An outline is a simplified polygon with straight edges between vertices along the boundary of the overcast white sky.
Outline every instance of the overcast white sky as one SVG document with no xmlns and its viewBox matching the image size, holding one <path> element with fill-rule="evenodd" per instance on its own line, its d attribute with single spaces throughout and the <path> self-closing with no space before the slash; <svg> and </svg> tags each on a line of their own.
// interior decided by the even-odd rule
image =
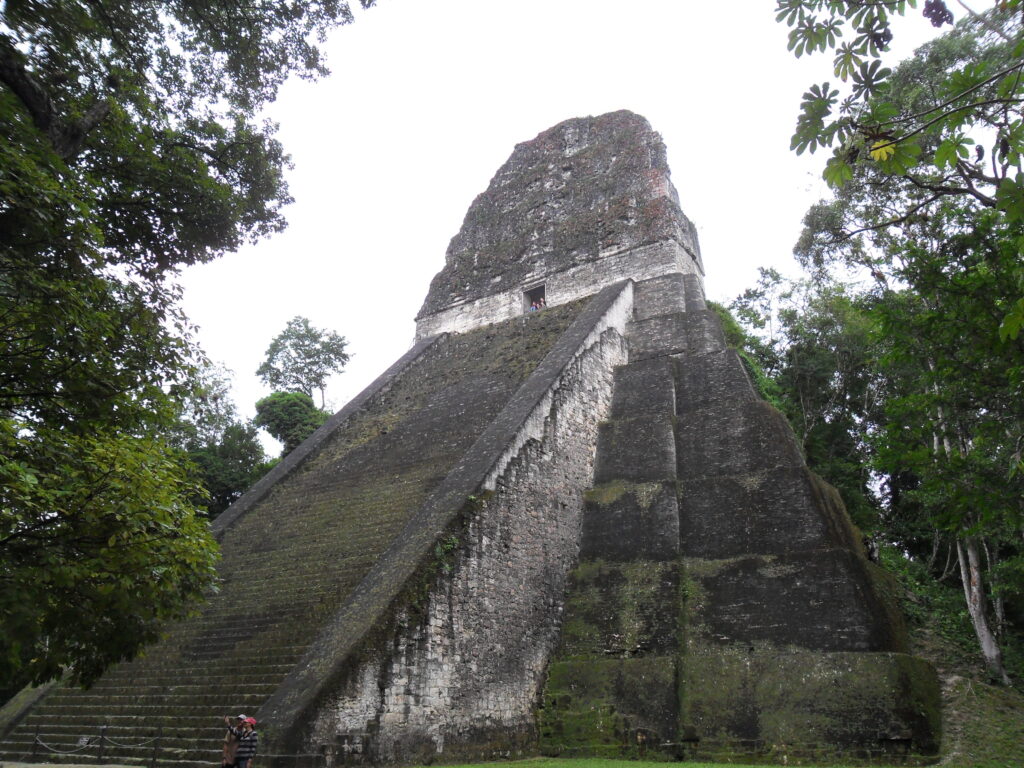
<svg viewBox="0 0 1024 768">
<path fill-rule="evenodd" d="M 358 14 L 355 23 L 335 31 L 326 48 L 333 75 L 316 83 L 289 82 L 268 114 L 280 124 L 280 136 L 296 165 L 289 178 L 295 203 L 287 209 L 290 228 L 276 237 L 184 273 L 185 312 L 200 328 L 198 339 L 210 358 L 235 371 L 235 399 L 242 415 L 253 416 L 255 400 L 268 393 L 254 374 L 271 339 L 297 314 L 347 337 L 353 360 L 328 389 L 328 401 L 340 408 L 411 345 L 416 313 L 472 200 L 518 144 L 564 119 L 627 108 L 646 117 L 663 137 L 682 208 L 700 232 L 708 297 L 726 302 L 755 282 L 759 265 L 796 273 L 791 252 L 806 208 L 826 193 L 819 176 L 825 155 L 798 158 L 788 149 L 801 95 L 810 83 L 832 80 L 829 57 L 796 60 L 786 49 L 787 29 L 774 21 L 772 0 L 378 0 L 378 6 Z M 905 54 L 932 33 L 917 13 L 896 27 L 896 49 Z"/>
</svg>

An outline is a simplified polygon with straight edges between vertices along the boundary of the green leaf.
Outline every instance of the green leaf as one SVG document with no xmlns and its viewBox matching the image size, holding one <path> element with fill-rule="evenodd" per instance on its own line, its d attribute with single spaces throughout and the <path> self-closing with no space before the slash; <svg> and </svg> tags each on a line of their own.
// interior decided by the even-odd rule
<svg viewBox="0 0 1024 768">
<path fill-rule="evenodd" d="M 878 160 L 878 165 L 885 173 L 902 175 L 918 164 L 921 153 L 921 147 L 913 140 L 901 140 L 889 145 L 893 151 L 887 155 L 884 159 Z"/>
<path fill-rule="evenodd" d="M 999 336 L 1001 340 L 1005 341 L 1017 339 L 1024 328 L 1024 298 L 1020 298 L 1014 304 L 1004 317 L 999 327 Z"/>
<path fill-rule="evenodd" d="M 853 178 L 853 170 L 850 164 L 846 160 L 841 157 L 835 156 L 828 161 L 824 170 L 823 177 L 830 187 L 841 188 L 845 183 Z"/>
<path fill-rule="evenodd" d="M 959 134 L 945 139 L 935 151 L 934 162 L 939 169 L 955 167 L 958 161 L 967 158 L 969 154 L 968 147 L 976 142 L 970 138 Z"/>
<path fill-rule="evenodd" d="M 1008 177 L 1002 180 L 996 191 L 996 200 L 998 208 L 1004 212 L 1010 222 L 1024 221 L 1024 173 L 1018 172 L 1013 178 Z"/>
</svg>

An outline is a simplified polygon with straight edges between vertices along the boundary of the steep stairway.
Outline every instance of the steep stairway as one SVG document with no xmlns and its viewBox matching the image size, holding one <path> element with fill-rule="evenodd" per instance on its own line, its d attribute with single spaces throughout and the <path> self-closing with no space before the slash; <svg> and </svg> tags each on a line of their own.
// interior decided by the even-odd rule
<svg viewBox="0 0 1024 768">
<path fill-rule="evenodd" d="M 344 600 L 402 528 L 411 514 L 482 432 L 579 311 L 578 302 L 455 336 L 440 336 L 414 363 L 341 425 L 300 466 L 223 532 L 219 590 L 209 598 L 200 615 L 171 628 L 163 641 L 147 649 L 144 657 L 113 667 L 89 690 L 56 685 L 0 742 L 0 759 L 76 763 L 101 762 L 187 767 L 218 764 L 224 715 L 255 714 L 291 671 Z"/>
</svg>

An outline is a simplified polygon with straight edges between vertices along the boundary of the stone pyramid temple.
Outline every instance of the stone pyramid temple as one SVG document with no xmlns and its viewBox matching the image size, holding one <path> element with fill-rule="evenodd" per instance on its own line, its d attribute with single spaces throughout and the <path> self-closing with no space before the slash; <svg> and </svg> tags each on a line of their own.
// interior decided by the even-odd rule
<svg viewBox="0 0 1024 768">
<path fill-rule="evenodd" d="M 759 396 L 703 295 L 704 268 L 694 228 L 680 209 L 661 140 L 644 119 L 626 111 L 566 121 L 519 145 L 471 207 L 419 312 L 413 347 L 213 524 L 223 549 L 219 589 L 196 619 L 180 624 L 142 658 L 114 667 L 89 691 L 56 685 L 24 692 L 4 707 L 0 759 L 186 767 L 219 765 L 224 714 L 253 714 L 262 728 L 260 767 L 449 762 L 543 755 L 775 761 L 826 759 L 927 762 L 939 749 L 939 689 L 933 668 L 909 654 L 890 579 L 869 561 L 836 491 L 808 470 L 786 419 Z"/>
</svg>

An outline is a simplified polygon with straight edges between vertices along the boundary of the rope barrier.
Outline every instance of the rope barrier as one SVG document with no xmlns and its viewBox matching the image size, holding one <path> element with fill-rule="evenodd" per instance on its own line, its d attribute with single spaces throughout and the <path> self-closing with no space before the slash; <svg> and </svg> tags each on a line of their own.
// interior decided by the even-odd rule
<svg viewBox="0 0 1024 768">
<path fill-rule="evenodd" d="M 125 748 L 132 748 L 144 746 L 151 744 L 157 741 L 158 737 L 154 737 L 134 744 L 123 743 L 116 741 L 108 736 L 104 736 L 103 739 L 108 743 L 115 746 Z"/>
<path fill-rule="evenodd" d="M 93 747 L 102 746 L 104 742 L 116 747 L 125 748 L 135 748 L 157 743 L 161 739 L 160 735 L 137 743 L 132 744 L 119 742 L 101 733 L 101 735 L 91 737 L 81 737 L 79 746 L 72 749 L 64 750 L 48 744 L 36 735 L 33 742 L 33 748 L 38 746 L 54 754 L 63 755 L 77 754 Z M 323 759 L 324 755 L 320 753 L 302 753 L 284 754 L 262 753 L 257 756 L 263 758 L 282 758 L 289 759 L 312 758 Z M 164 747 L 164 752 L 187 751 Z M 155 753 L 150 760 L 150 765 L 155 764 Z M 158 747 L 153 747 L 155 752 Z"/>
<path fill-rule="evenodd" d="M 53 753 L 58 754 L 73 754 L 84 751 L 93 745 L 93 738 L 89 737 L 81 747 L 69 750 L 60 750 L 47 744 L 37 737 L 35 739 L 35 744 L 39 745 Z"/>
</svg>

